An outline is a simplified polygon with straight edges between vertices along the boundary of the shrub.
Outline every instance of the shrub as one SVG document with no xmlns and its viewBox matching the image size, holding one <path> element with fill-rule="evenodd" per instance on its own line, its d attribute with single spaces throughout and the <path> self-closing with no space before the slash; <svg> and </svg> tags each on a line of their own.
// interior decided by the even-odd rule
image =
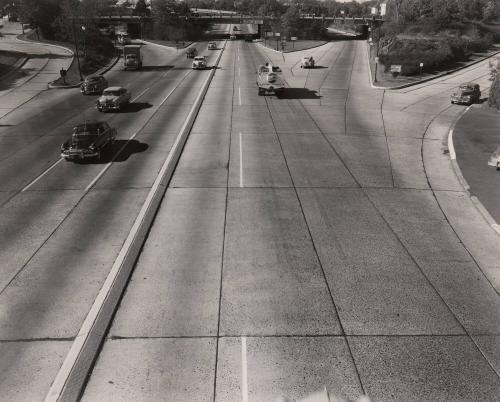
<svg viewBox="0 0 500 402">
<path fill-rule="evenodd" d="M 500 75 L 497 74 L 490 88 L 490 92 L 488 100 L 488 105 L 497 109 L 500 110 Z"/>
</svg>

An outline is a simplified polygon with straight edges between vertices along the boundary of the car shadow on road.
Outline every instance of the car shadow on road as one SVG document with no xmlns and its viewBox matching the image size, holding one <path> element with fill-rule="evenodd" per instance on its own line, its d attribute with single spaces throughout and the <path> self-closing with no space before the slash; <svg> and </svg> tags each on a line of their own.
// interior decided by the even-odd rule
<svg viewBox="0 0 500 402">
<path fill-rule="evenodd" d="M 280 99 L 320 99 L 321 97 L 315 90 L 311 90 L 307 88 L 287 88 L 279 95 Z"/>
<path fill-rule="evenodd" d="M 127 160 L 132 155 L 138 153 L 144 152 L 149 148 L 148 144 L 139 142 L 139 141 L 133 139 L 131 140 L 115 140 L 114 144 L 103 152 L 100 159 L 94 159 L 74 160 L 75 163 L 84 165 L 91 164 L 107 164 L 111 162 L 123 162 Z"/>
<path fill-rule="evenodd" d="M 303 68 L 307 70 L 308 69 L 314 70 L 317 69 L 326 69 L 329 67 L 320 65 L 316 65 L 313 67 L 305 67 Z"/>
<path fill-rule="evenodd" d="M 114 162 L 123 162 L 127 160 L 130 156 L 137 153 L 141 153 L 145 151 L 149 148 L 148 144 L 139 141 L 134 139 L 132 140 L 115 140 L 111 152 L 108 153 L 111 155 L 116 155 Z"/>
<path fill-rule="evenodd" d="M 139 102 L 133 102 L 135 103 L 130 103 L 125 107 L 123 108 L 122 113 L 135 113 L 141 111 L 141 110 L 150 108 L 153 106 L 149 103 Z"/>
<path fill-rule="evenodd" d="M 157 66 L 151 66 L 149 65 L 145 66 L 143 65 L 140 71 L 165 71 L 173 69 L 174 67 L 173 65 Z"/>
</svg>

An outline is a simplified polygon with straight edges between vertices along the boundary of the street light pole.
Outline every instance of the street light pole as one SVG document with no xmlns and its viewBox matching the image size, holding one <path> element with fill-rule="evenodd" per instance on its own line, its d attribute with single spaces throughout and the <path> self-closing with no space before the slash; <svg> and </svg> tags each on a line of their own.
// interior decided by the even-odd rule
<svg viewBox="0 0 500 402">
<path fill-rule="evenodd" d="M 83 49 L 84 59 L 86 56 L 86 28 L 85 26 L 81 26 L 81 28 L 83 32 Z"/>
<path fill-rule="evenodd" d="M 81 82 L 83 79 L 83 77 L 81 71 L 81 67 L 79 57 L 78 45 L 76 35 L 74 19 L 72 19 L 72 26 L 73 36 L 76 54 L 76 56 L 78 67 L 79 75 Z"/>
</svg>

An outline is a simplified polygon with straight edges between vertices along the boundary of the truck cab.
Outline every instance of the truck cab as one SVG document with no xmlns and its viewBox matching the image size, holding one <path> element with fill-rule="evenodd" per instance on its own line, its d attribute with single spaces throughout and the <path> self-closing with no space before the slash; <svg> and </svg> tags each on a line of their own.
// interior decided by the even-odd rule
<svg viewBox="0 0 500 402">
<path fill-rule="evenodd" d="M 142 68 L 142 57 L 140 49 L 142 47 L 139 45 L 125 45 L 123 49 L 123 53 L 124 67 L 125 70 L 131 69 L 135 69 L 137 70 Z"/>
</svg>

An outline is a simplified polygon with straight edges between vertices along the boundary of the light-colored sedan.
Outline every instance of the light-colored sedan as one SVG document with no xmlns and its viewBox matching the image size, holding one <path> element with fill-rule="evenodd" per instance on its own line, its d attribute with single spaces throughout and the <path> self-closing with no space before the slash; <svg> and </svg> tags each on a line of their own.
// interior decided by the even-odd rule
<svg viewBox="0 0 500 402">
<path fill-rule="evenodd" d="M 129 91 L 125 88 L 116 86 L 117 87 L 109 87 L 104 90 L 101 97 L 98 100 L 96 105 L 98 110 L 102 112 L 111 111 L 121 111 L 129 104 L 131 99 L 131 95 Z"/>
<path fill-rule="evenodd" d="M 207 64 L 206 57 L 204 56 L 196 56 L 193 61 L 192 64 L 192 69 L 203 69 L 207 68 Z"/>
<path fill-rule="evenodd" d="M 315 66 L 315 61 L 313 57 L 311 56 L 304 56 L 301 61 L 301 68 L 314 68 Z"/>
<path fill-rule="evenodd" d="M 488 162 L 488 165 L 491 166 L 496 167 L 497 170 L 500 171 L 500 147 L 498 147 L 493 153 L 490 158 Z"/>
<path fill-rule="evenodd" d="M 217 50 L 217 43 L 215 42 L 209 42 L 208 45 L 208 49 L 211 50 Z"/>
</svg>

